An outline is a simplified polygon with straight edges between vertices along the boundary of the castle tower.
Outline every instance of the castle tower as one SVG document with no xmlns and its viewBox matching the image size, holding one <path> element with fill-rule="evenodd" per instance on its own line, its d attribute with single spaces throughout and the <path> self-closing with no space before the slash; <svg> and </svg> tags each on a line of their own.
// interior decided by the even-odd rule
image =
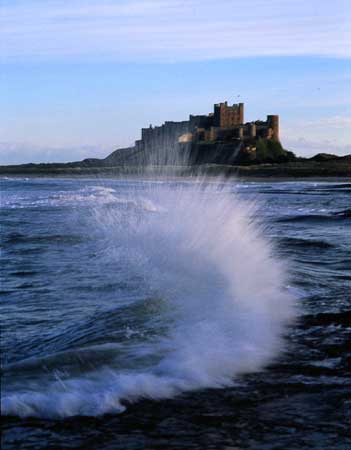
<svg viewBox="0 0 351 450">
<path fill-rule="evenodd" d="M 256 136 L 257 131 L 256 130 L 256 125 L 253 121 L 252 124 L 251 122 L 249 128 L 250 136 L 251 138 L 255 138 Z"/>
<path fill-rule="evenodd" d="M 267 121 L 269 126 L 272 130 L 272 139 L 276 141 L 279 141 L 279 115 L 268 115 L 267 117 Z"/>
<path fill-rule="evenodd" d="M 239 103 L 238 107 L 239 117 L 239 124 L 244 124 L 244 103 Z"/>
<path fill-rule="evenodd" d="M 227 102 L 223 103 L 215 104 L 214 107 L 214 111 L 213 122 L 215 127 L 226 128 L 233 128 L 244 123 L 244 103 L 235 104 L 229 107 Z"/>
</svg>

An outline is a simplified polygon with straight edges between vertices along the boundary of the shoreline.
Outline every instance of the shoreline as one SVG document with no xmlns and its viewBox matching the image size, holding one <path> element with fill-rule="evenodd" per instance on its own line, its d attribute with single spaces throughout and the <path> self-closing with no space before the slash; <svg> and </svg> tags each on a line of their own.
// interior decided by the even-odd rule
<svg viewBox="0 0 351 450">
<path fill-rule="evenodd" d="M 35 178 L 93 178 L 104 179 L 109 178 L 113 179 L 126 178 L 138 179 L 159 178 L 179 178 L 198 177 L 232 179 L 247 181 L 294 181 L 303 180 L 307 181 L 326 180 L 338 180 L 351 181 L 351 161 L 343 161 L 333 162 L 308 162 L 250 165 L 221 165 L 211 164 L 191 166 L 151 166 L 144 168 L 137 166 L 112 166 L 102 167 L 92 166 L 88 167 L 80 166 L 63 166 L 54 164 L 40 165 L 0 166 L 0 177 Z"/>
<path fill-rule="evenodd" d="M 69 180 L 75 180 L 79 179 L 83 181 L 102 180 L 109 180 L 114 181 L 118 180 L 133 181 L 156 181 L 160 180 L 167 181 L 191 181 L 196 178 L 201 178 L 201 175 L 189 175 L 177 176 L 163 175 L 143 176 L 142 174 L 133 176 L 129 175 L 120 175 L 116 176 L 106 175 L 100 175 L 96 176 L 84 174 L 75 176 L 71 174 L 61 174 L 57 175 L 47 174 L 24 174 L 5 175 L 0 174 L 0 182 L 3 181 L 30 179 Z M 270 183 L 303 182 L 320 183 L 351 183 L 351 176 L 327 176 L 323 177 L 319 176 L 292 177 L 262 176 L 252 176 L 248 177 L 231 175 L 232 176 L 208 175 L 202 175 L 203 181 L 213 182 L 217 181 L 222 182 L 257 183 L 269 182 Z"/>
</svg>

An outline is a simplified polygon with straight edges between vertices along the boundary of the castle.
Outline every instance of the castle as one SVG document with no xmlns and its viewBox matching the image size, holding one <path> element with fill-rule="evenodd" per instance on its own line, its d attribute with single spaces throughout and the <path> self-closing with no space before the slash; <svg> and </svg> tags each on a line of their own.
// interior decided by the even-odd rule
<svg viewBox="0 0 351 450">
<path fill-rule="evenodd" d="M 224 103 L 215 104 L 213 113 L 206 115 L 190 115 L 189 120 L 180 122 L 166 121 L 163 125 L 154 127 L 151 124 L 149 128 L 143 128 L 141 139 L 135 142 L 135 150 L 143 152 L 147 154 L 154 152 L 159 152 L 161 148 L 168 151 L 176 150 L 187 144 L 197 149 L 197 154 L 201 151 L 205 152 L 215 145 L 226 145 L 227 153 L 230 145 L 232 150 L 239 146 L 242 152 L 253 153 L 256 151 L 256 142 L 260 139 L 271 140 L 279 143 L 279 115 L 268 115 L 265 121 L 259 120 L 245 123 L 244 118 L 244 103 L 235 104 L 231 106 L 225 101 Z M 207 159 L 201 157 L 202 161 Z"/>
</svg>

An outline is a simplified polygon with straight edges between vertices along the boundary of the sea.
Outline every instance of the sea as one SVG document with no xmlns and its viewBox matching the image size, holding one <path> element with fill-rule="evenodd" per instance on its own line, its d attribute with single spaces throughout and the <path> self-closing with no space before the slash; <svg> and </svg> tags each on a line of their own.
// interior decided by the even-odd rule
<svg viewBox="0 0 351 450">
<path fill-rule="evenodd" d="M 1 178 L 1 401 L 3 449 L 249 449 L 351 449 L 351 181 L 249 181 L 170 177 L 153 179 Z"/>
</svg>

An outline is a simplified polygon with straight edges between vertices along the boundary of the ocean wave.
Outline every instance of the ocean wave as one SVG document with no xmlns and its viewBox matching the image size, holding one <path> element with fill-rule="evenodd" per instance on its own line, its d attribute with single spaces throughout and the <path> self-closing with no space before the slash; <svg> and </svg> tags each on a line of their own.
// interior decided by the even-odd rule
<svg viewBox="0 0 351 450">
<path fill-rule="evenodd" d="M 3 243 L 4 245 L 9 244 L 36 244 L 49 243 L 56 242 L 62 244 L 68 244 L 70 245 L 82 242 L 82 237 L 75 235 L 71 235 L 51 234 L 31 236 L 16 232 L 12 232 L 4 236 Z"/>
<path fill-rule="evenodd" d="M 334 324 L 349 327 L 351 327 L 351 310 L 346 310 L 341 312 L 330 312 L 307 315 L 305 315 L 301 318 L 305 327 L 309 328 L 313 326 L 328 326 Z"/>
<path fill-rule="evenodd" d="M 351 218 L 351 209 L 345 209 L 345 210 L 334 212 L 333 215 L 338 217 L 345 218 Z"/>
<path fill-rule="evenodd" d="M 99 186 L 88 186 L 75 191 L 63 191 L 53 194 L 49 191 L 47 195 L 43 194 L 34 198 L 29 194 L 11 195 L 3 199 L 1 207 L 5 209 L 41 208 L 46 207 L 94 207 L 98 204 L 107 206 L 110 205 L 120 207 L 142 209 L 151 212 L 157 212 L 162 210 L 159 206 L 155 204 L 149 199 L 140 197 L 136 199 L 131 196 L 120 196 L 115 189 L 109 187 Z"/>
<path fill-rule="evenodd" d="M 331 211 L 327 213 L 323 214 L 305 214 L 291 215 L 283 217 L 276 219 L 277 222 L 324 222 L 329 221 L 342 220 L 351 218 L 351 210 L 346 209 L 341 211 Z"/>
<path fill-rule="evenodd" d="M 296 248 L 297 247 L 311 247 L 325 249 L 332 248 L 336 246 L 324 240 L 305 239 L 299 238 L 287 237 L 279 240 L 279 245 L 283 247 L 287 246 L 290 247 Z"/>
<path fill-rule="evenodd" d="M 333 190 L 338 190 L 351 189 L 351 183 L 342 183 L 338 184 L 328 184 L 324 186 L 322 185 L 318 185 L 318 189 L 324 190 L 335 189 Z"/>
<path fill-rule="evenodd" d="M 93 216 L 94 226 L 104 237 L 106 262 L 124 268 L 125 273 L 137 274 L 145 297 L 134 306 L 145 309 L 153 327 L 152 335 L 129 347 L 126 358 L 120 358 L 119 349 L 115 349 L 114 363 L 90 365 L 90 370 L 77 373 L 66 368 L 60 372 L 60 355 L 70 359 L 72 355 L 69 345 L 77 344 L 79 337 L 86 335 L 88 323 L 72 335 L 67 334 L 67 350 L 50 357 L 57 369 L 52 371 L 53 380 L 41 374 L 37 359 L 33 361 L 37 372 L 34 379 L 19 376 L 14 384 L 7 380 L 1 400 L 3 415 L 50 417 L 65 417 L 77 415 L 97 415 L 122 412 L 128 403 L 145 398 L 156 399 L 167 398 L 196 389 L 215 388 L 233 385 L 241 374 L 260 370 L 282 350 L 285 326 L 294 316 L 293 299 L 287 288 L 286 268 L 273 255 L 271 245 L 262 237 L 263 229 L 255 223 L 255 207 L 229 192 L 219 196 L 213 187 L 186 189 L 179 187 L 171 189 L 161 185 L 141 194 L 135 193 L 135 206 L 126 212 L 123 208 L 104 208 L 104 201 L 96 203 Z M 91 322 L 91 327 L 100 327 L 100 332 L 109 333 L 106 323 L 97 316 Z M 149 209 L 144 207 L 146 198 L 148 204 L 157 205 L 162 214 L 149 214 Z M 125 322 L 124 329 L 130 331 L 122 338 L 133 340 L 134 327 Z M 131 366 L 127 359 L 139 358 L 139 364 Z M 28 362 L 16 362 L 19 373 Z M 150 309 L 150 298 L 160 299 Z M 105 312 L 104 317 L 110 317 L 112 312 Z M 110 190 L 103 195 L 115 195 Z"/>
</svg>

